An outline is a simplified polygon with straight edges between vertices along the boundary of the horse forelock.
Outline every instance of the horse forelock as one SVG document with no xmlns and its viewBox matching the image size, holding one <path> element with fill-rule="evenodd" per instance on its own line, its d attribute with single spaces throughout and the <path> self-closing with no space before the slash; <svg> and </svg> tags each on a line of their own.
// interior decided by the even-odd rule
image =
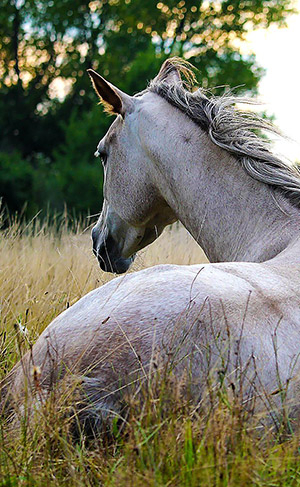
<svg viewBox="0 0 300 487">
<path fill-rule="evenodd" d="M 184 81 L 180 76 L 169 81 L 167 77 L 161 74 L 163 67 L 157 77 L 151 81 L 146 91 L 154 92 L 162 97 L 175 107 L 185 114 L 205 132 L 216 145 L 228 151 L 237 157 L 245 171 L 253 178 L 259 181 L 279 190 L 295 204 L 300 208 L 300 171 L 298 166 L 290 164 L 273 153 L 270 148 L 270 140 L 263 136 L 265 132 L 278 135 L 283 135 L 273 124 L 256 113 L 246 110 L 239 109 L 236 105 L 255 105 L 256 101 L 227 94 L 220 96 L 207 96 L 201 88 L 195 89 L 194 85 L 195 79 L 192 65 L 178 58 L 168 59 L 165 68 L 165 74 L 169 73 L 172 67 L 180 74 L 184 76 Z"/>
</svg>

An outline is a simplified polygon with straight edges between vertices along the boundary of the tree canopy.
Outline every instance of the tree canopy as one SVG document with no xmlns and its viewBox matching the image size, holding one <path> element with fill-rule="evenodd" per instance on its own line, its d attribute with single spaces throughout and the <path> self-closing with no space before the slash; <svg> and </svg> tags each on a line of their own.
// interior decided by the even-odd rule
<svg viewBox="0 0 300 487">
<path fill-rule="evenodd" d="M 1 0 L 0 19 L 0 196 L 11 211 L 19 211 L 26 202 L 28 216 L 45 207 L 60 210 L 65 204 L 79 212 L 99 212 L 101 208 L 102 171 L 92 157 L 97 143 L 110 124 L 97 105 L 86 71 L 91 66 L 129 94 L 140 91 L 157 72 L 162 62 L 169 56 L 178 55 L 189 59 L 199 70 L 199 83 L 206 88 L 225 84 L 240 90 L 255 92 L 264 70 L 257 65 L 255 55 L 242 56 L 240 47 L 248 32 L 256 28 L 266 28 L 272 24 L 284 25 L 287 18 L 294 11 L 292 0 L 217 0 L 213 1 L 177 0 L 93 0 L 89 2 L 78 0 Z"/>
</svg>

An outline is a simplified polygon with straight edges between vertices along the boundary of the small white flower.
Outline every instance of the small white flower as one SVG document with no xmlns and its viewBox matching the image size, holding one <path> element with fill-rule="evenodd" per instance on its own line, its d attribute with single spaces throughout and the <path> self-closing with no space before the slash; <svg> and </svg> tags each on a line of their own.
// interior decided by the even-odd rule
<svg viewBox="0 0 300 487">
<path fill-rule="evenodd" d="M 26 338 L 28 338 L 29 332 L 26 326 L 24 325 L 20 322 L 18 322 L 18 328 L 20 333 Z"/>
</svg>

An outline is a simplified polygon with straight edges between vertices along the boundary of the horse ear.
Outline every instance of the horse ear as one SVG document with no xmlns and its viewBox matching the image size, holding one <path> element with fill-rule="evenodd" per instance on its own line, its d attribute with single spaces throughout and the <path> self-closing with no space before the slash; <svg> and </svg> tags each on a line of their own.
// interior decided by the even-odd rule
<svg viewBox="0 0 300 487">
<path fill-rule="evenodd" d="M 107 82 L 104 78 L 95 71 L 89 68 L 87 71 L 92 81 L 95 90 L 104 105 L 106 110 L 110 113 L 117 114 L 124 116 L 125 112 L 132 111 L 133 102 L 131 97 L 115 87 L 111 83 Z"/>
<path fill-rule="evenodd" d="M 155 78 L 160 81 L 164 81 L 170 84 L 181 82 L 180 69 L 179 70 L 176 64 L 177 58 L 170 58 L 165 61 L 162 65 L 158 74 Z"/>
</svg>

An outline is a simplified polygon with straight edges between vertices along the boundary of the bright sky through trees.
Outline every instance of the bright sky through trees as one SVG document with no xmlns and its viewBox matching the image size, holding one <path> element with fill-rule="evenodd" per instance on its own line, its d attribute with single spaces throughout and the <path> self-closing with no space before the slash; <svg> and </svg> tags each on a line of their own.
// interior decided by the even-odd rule
<svg viewBox="0 0 300 487">
<path fill-rule="evenodd" d="M 281 153 L 290 159 L 300 161 L 300 129 L 299 125 L 300 107 L 300 91 L 299 87 L 300 71 L 299 53 L 300 43 L 300 14 L 293 15 L 287 20 L 288 28 L 279 28 L 273 25 L 269 29 L 265 30 L 261 29 L 250 33 L 248 36 L 249 44 L 244 46 L 245 51 L 249 49 L 256 54 L 257 60 L 262 67 L 266 69 L 266 74 L 259 83 L 259 91 L 260 99 L 266 103 L 266 110 L 268 114 L 274 114 L 276 118 L 275 122 L 283 132 L 286 135 L 295 141 L 294 143 L 289 141 L 279 141 L 276 145 L 276 149 Z M 300 13 L 300 0 L 297 0 L 296 7 Z"/>
</svg>

